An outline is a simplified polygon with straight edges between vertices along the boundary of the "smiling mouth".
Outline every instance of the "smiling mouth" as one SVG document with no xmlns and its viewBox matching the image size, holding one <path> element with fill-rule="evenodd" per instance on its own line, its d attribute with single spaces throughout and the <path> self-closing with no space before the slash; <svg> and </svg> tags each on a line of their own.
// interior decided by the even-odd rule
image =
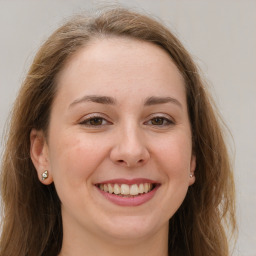
<svg viewBox="0 0 256 256">
<path fill-rule="evenodd" d="M 135 197 L 140 195 L 149 193 L 151 191 L 156 188 L 157 184 L 148 183 L 132 184 L 131 185 L 125 184 L 117 184 L 108 183 L 104 184 L 96 184 L 97 187 L 101 190 L 109 194 L 114 194 L 121 197 Z"/>
</svg>

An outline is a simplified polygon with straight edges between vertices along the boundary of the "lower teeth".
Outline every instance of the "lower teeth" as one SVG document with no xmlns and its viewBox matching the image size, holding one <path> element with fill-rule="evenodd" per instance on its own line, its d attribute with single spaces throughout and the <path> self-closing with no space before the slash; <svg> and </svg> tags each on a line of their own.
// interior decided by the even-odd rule
<svg viewBox="0 0 256 256">
<path fill-rule="evenodd" d="M 136 195 L 129 195 L 119 194 L 111 193 L 107 192 L 107 193 L 117 195 L 117 196 L 129 198 L 138 196 L 148 193 L 154 189 L 154 186 L 152 189 L 145 193 L 140 193 Z"/>
<path fill-rule="evenodd" d="M 117 194 L 117 196 L 119 196 L 127 198 L 135 197 L 143 194 L 133 195 L 129 195 Z"/>
</svg>

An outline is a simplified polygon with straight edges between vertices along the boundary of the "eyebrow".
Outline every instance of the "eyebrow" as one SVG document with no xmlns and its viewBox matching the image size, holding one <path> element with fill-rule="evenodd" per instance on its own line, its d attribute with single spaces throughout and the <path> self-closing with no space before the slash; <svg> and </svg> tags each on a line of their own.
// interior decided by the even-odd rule
<svg viewBox="0 0 256 256">
<path fill-rule="evenodd" d="M 87 102 L 92 102 L 102 104 L 110 105 L 114 105 L 116 104 L 116 100 L 112 97 L 107 96 L 91 95 L 86 95 L 72 102 L 69 107 L 71 107 L 80 103 Z M 153 96 L 148 98 L 147 98 L 144 103 L 145 106 L 150 106 L 159 104 L 172 103 L 173 103 L 182 108 L 182 104 L 176 99 L 171 97 L 159 97 Z"/>
<path fill-rule="evenodd" d="M 149 106 L 153 105 L 169 103 L 173 103 L 182 108 L 182 104 L 176 99 L 171 97 L 156 97 L 155 96 L 147 98 L 144 104 L 145 106 Z"/>
<path fill-rule="evenodd" d="M 87 102 L 91 102 L 103 104 L 112 105 L 116 104 L 116 100 L 114 98 L 106 96 L 90 95 L 85 95 L 87 96 L 83 96 L 83 97 L 76 100 L 71 103 L 69 107 L 71 107 L 79 103 Z"/>
</svg>

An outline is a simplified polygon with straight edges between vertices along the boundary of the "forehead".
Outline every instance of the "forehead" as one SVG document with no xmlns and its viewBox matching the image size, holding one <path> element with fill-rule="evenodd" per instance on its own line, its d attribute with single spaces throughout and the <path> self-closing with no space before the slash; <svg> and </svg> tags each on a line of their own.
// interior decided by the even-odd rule
<svg viewBox="0 0 256 256">
<path fill-rule="evenodd" d="M 152 43 L 125 37 L 111 37 L 91 40 L 87 45 L 80 49 L 69 59 L 59 75 L 57 82 L 60 92 L 65 91 L 70 96 L 76 97 L 72 94 L 84 93 L 86 90 L 93 94 L 100 92 L 103 94 L 114 94 L 121 90 L 125 92 L 132 90 L 137 93 L 147 94 L 163 93 L 167 90 L 178 90 L 185 95 L 185 88 L 183 79 L 178 69 L 167 52 L 158 46 Z"/>
</svg>

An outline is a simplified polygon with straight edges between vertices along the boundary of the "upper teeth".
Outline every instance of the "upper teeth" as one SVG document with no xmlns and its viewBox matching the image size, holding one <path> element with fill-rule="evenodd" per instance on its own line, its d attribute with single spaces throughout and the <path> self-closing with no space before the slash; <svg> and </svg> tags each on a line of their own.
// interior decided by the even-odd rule
<svg viewBox="0 0 256 256">
<path fill-rule="evenodd" d="M 119 194 L 124 195 L 136 195 L 144 193 L 146 193 L 152 190 L 153 186 L 153 184 L 149 183 L 145 183 L 143 184 L 134 184 L 130 185 L 126 184 L 100 184 L 99 187 L 102 190 L 109 193 L 113 193 L 117 195 Z"/>
</svg>

